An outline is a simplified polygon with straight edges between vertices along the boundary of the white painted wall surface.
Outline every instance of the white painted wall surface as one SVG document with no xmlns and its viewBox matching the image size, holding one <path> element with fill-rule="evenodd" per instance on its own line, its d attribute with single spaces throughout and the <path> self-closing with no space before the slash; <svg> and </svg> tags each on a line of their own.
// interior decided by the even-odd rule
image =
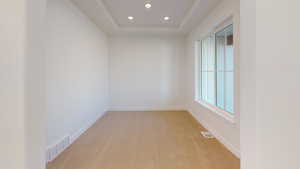
<svg viewBox="0 0 300 169">
<path fill-rule="evenodd" d="M 224 0 L 215 7 L 206 18 L 202 21 L 200 25 L 196 28 L 188 35 L 187 42 L 186 50 L 187 64 L 187 76 L 186 74 L 187 79 L 186 82 L 188 86 L 187 91 L 188 109 L 195 117 L 201 123 L 209 130 L 224 144 L 233 152 L 239 157 L 240 146 L 239 129 L 239 87 L 235 93 L 235 123 L 229 122 L 219 115 L 203 106 L 199 103 L 195 101 L 195 67 L 196 59 L 195 42 L 207 36 L 210 32 L 214 31 L 214 28 L 226 20 L 228 17 L 233 16 L 234 27 L 235 55 L 235 60 L 236 64 L 235 69 L 235 85 L 238 86 L 239 82 L 239 43 L 239 0 Z"/>
<path fill-rule="evenodd" d="M 110 39 L 110 108 L 113 110 L 161 110 L 166 109 L 170 110 L 177 109 L 184 109 L 185 101 L 184 97 L 185 89 L 184 72 L 185 68 L 184 47 L 184 41 L 182 37 L 148 35 L 130 35 L 128 36 L 115 36 Z"/>
<path fill-rule="evenodd" d="M 25 71 L 26 75 L 25 84 L 26 89 L 25 93 L 26 97 L 25 102 L 26 106 L 25 125 L 25 141 L 26 145 L 25 149 L 26 155 L 26 169 L 41 169 L 45 168 L 45 158 L 46 136 L 46 125 L 45 84 L 45 48 L 44 44 L 45 40 L 45 30 L 46 0 L 27 0 L 27 9 L 28 16 L 27 23 L 27 37 L 28 41 L 27 46 L 27 56 L 25 60 Z"/>
<path fill-rule="evenodd" d="M 241 121 L 241 126 L 242 140 L 241 145 L 242 149 L 242 169 L 281 169 L 285 168 L 294 169 L 299 169 L 300 139 L 299 131 L 300 125 L 299 121 L 300 117 L 299 109 L 300 81 L 299 76 L 300 72 L 299 43 L 300 33 L 299 10 L 300 2 L 293 0 L 280 1 L 278 0 L 258 0 L 254 1 L 242 0 L 241 3 L 241 50 L 241 57 L 244 61 L 244 66 L 247 61 L 248 68 L 243 70 L 242 75 L 251 75 L 252 82 L 248 80 L 249 84 L 244 84 L 248 88 L 243 88 L 242 93 L 246 94 L 251 92 L 252 94 L 242 98 L 242 102 L 246 104 L 249 99 L 252 109 L 246 109 L 247 105 L 242 104 Z M 246 137 L 247 133 L 251 136 Z"/>
<path fill-rule="evenodd" d="M 0 79 L 1 88 L 0 86 L 0 130 L 1 134 L 0 145 L 0 168 L 13 169 L 25 169 L 25 136 L 24 123 L 25 110 L 24 97 L 25 87 L 24 60 L 26 56 L 25 50 L 26 48 L 26 8 L 26 1 L 13 0 L 11 1 L 0 1 L 0 17 L 1 21 L 0 30 Z M 6 17 L 10 15 L 10 19 Z"/>
<path fill-rule="evenodd" d="M 240 9 L 241 13 L 240 17 L 241 21 L 240 26 L 240 65 L 241 84 L 240 111 L 240 132 L 241 154 L 241 169 L 258 169 L 257 162 L 258 157 L 257 152 L 257 120 L 256 105 L 257 101 L 256 94 L 256 44 L 256 1 L 241 0 Z"/>
<path fill-rule="evenodd" d="M 107 38 L 105 34 L 97 27 L 80 11 L 68 0 L 49 0 L 47 6 L 46 51 L 46 84 L 47 106 L 47 145 L 51 147 L 61 139 L 66 136 L 73 135 L 80 130 L 87 127 L 90 123 L 107 111 L 108 105 L 108 55 Z"/>
<path fill-rule="evenodd" d="M 0 141 L 0 169 L 30 169 L 37 168 L 41 169 L 45 168 L 45 151 L 44 132 L 42 124 L 44 124 L 43 98 L 39 93 L 43 86 L 40 82 L 43 80 L 40 77 L 40 67 L 43 64 L 41 58 L 43 45 L 40 37 L 42 36 L 45 7 L 45 0 L 10 0 L 8 1 L 0 1 L 0 87 Z"/>
</svg>

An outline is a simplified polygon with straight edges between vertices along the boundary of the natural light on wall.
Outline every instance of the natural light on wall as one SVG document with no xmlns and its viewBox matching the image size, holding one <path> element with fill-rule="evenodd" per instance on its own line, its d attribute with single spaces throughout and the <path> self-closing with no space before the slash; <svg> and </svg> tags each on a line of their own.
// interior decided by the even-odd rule
<svg viewBox="0 0 300 169">
<path fill-rule="evenodd" d="M 233 26 L 232 24 L 216 32 L 197 42 L 197 51 L 198 68 L 196 73 L 198 81 L 197 90 L 198 101 L 204 102 L 210 105 L 214 106 L 223 111 L 232 115 L 234 114 L 234 53 L 233 30 Z"/>
</svg>

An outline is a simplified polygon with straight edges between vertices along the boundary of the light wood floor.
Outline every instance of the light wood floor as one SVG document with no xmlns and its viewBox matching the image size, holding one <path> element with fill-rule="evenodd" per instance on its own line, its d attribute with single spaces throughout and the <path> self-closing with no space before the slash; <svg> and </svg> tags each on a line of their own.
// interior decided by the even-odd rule
<svg viewBox="0 0 300 169">
<path fill-rule="evenodd" d="M 216 139 L 205 139 L 201 136 L 200 131 L 205 130 L 192 117 L 188 112 L 164 111 L 158 112 L 109 112 L 84 134 L 79 139 L 57 158 L 47 166 L 47 169 L 239 169 L 239 160 L 227 150 Z"/>
</svg>

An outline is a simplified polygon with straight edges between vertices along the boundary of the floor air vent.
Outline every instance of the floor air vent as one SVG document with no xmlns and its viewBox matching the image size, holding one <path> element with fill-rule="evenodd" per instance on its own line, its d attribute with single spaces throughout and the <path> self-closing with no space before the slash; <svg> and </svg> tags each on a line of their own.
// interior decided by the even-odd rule
<svg viewBox="0 0 300 169">
<path fill-rule="evenodd" d="M 209 131 L 202 131 L 201 133 L 204 138 L 210 139 L 215 138 Z"/>
</svg>

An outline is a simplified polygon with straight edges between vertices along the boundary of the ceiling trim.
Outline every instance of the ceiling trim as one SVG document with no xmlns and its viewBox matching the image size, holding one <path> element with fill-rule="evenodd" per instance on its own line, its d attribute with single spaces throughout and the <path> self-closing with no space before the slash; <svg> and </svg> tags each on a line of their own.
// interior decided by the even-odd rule
<svg viewBox="0 0 300 169">
<path fill-rule="evenodd" d="M 156 26 L 149 28 L 149 27 L 133 26 L 127 27 L 129 26 L 124 27 L 120 26 L 116 21 L 109 10 L 108 11 L 107 5 L 102 1 L 104 0 L 96 0 L 97 4 L 102 8 L 104 12 L 108 17 L 108 18 L 112 24 L 115 30 L 116 31 L 125 32 L 138 31 L 142 32 L 153 31 L 166 32 L 171 31 L 169 32 L 179 33 L 182 29 L 188 22 L 193 15 L 194 12 L 200 4 L 201 0 L 195 0 L 192 6 L 185 15 L 183 19 L 179 25 L 173 28 L 164 27 Z"/>
<path fill-rule="evenodd" d="M 102 0 L 95 0 L 97 4 L 103 11 L 108 18 L 111 23 L 116 30 L 120 29 L 120 26 L 115 20 L 112 16 L 110 12 L 108 11 L 107 7 L 103 2 Z"/>
<path fill-rule="evenodd" d="M 195 0 L 192 6 L 186 14 L 185 16 L 181 22 L 180 26 L 177 28 L 180 30 L 186 25 L 193 15 L 196 10 L 201 4 L 200 5 L 201 1 L 202 0 Z"/>
<path fill-rule="evenodd" d="M 156 26 L 140 26 L 142 25 L 136 26 L 123 26 L 119 24 L 113 16 L 111 12 L 103 0 L 72 0 L 98 27 L 110 35 L 119 34 L 143 33 L 143 34 L 147 33 L 166 34 L 176 34 L 185 35 L 191 31 L 198 24 L 202 21 L 209 11 L 215 7 L 220 0 L 195 0 L 192 5 L 188 10 L 183 18 L 178 25 L 174 27 Z"/>
</svg>

